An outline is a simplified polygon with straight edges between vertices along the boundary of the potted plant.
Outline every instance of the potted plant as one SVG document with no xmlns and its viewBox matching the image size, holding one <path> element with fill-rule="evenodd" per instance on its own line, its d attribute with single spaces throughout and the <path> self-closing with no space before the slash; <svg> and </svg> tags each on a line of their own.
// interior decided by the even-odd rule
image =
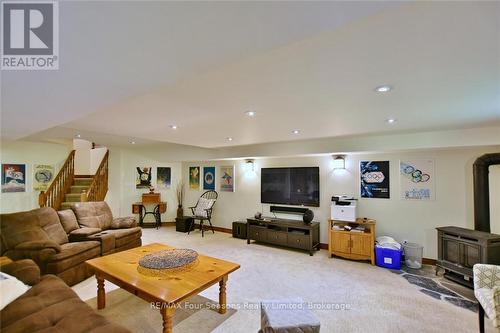
<svg viewBox="0 0 500 333">
<path fill-rule="evenodd" d="M 177 185 L 176 190 L 176 195 L 178 204 L 177 213 L 177 218 L 182 218 L 183 216 L 183 207 L 184 189 L 184 184 L 183 182 L 179 182 Z"/>
</svg>

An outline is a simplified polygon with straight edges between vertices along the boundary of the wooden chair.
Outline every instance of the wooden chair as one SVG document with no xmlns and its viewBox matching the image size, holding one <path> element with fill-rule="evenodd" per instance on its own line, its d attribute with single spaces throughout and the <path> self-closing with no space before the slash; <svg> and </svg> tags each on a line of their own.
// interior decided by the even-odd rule
<svg viewBox="0 0 500 333">
<path fill-rule="evenodd" d="M 213 207 L 218 197 L 218 193 L 214 190 L 210 190 L 203 193 L 198 200 L 195 206 L 189 207 L 192 211 L 193 217 L 188 233 L 189 234 L 193 227 L 195 220 L 200 220 L 200 229 L 202 233 L 202 237 L 204 237 L 204 230 L 203 225 L 204 221 L 208 221 L 208 222 L 213 233 L 214 233 L 214 229 L 211 220 Z"/>
</svg>

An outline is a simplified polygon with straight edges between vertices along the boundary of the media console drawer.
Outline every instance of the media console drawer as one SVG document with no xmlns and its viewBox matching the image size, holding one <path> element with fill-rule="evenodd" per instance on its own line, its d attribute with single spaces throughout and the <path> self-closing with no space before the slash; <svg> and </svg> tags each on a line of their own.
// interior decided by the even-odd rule
<svg viewBox="0 0 500 333">
<path fill-rule="evenodd" d="M 267 242 L 279 245 L 287 245 L 287 234 L 286 232 L 274 231 L 268 231 L 267 238 Z"/>
<path fill-rule="evenodd" d="M 249 238 L 260 241 L 266 241 L 267 239 L 267 232 L 268 232 L 266 228 L 260 227 L 251 226 L 250 225 L 248 235 L 249 233 Z"/>
<path fill-rule="evenodd" d="M 288 246 L 296 248 L 305 249 L 309 249 L 309 245 L 310 241 L 308 235 L 303 235 L 291 233 L 289 233 L 288 236 Z"/>
</svg>

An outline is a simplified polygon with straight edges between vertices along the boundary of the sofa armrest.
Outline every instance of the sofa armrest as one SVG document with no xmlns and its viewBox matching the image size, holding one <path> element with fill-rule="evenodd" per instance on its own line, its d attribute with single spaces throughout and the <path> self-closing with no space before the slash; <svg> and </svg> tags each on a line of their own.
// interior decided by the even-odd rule
<svg viewBox="0 0 500 333">
<path fill-rule="evenodd" d="M 136 217 L 124 217 L 120 218 L 114 218 L 111 224 L 111 229 L 121 229 L 132 228 L 137 226 L 137 222 L 135 218 Z"/>
<path fill-rule="evenodd" d="M 492 289 L 496 286 L 500 286 L 500 266 L 487 264 L 476 264 L 473 266 L 474 288 L 475 289 L 487 288 Z"/>
<path fill-rule="evenodd" d="M 89 236 L 96 234 L 102 231 L 103 230 L 99 228 L 81 227 L 83 228 L 76 229 L 69 233 L 68 237 L 70 242 L 72 242 L 85 241 L 89 239 Z"/>
<path fill-rule="evenodd" d="M 3 254 L 15 261 L 26 259 L 30 259 L 37 263 L 39 267 L 43 270 L 43 268 L 48 260 L 58 252 L 53 248 L 44 248 L 37 250 L 19 250 L 15 249 L 11 250 L 8 250 Z"/>
<path fill-rule="evenodd" d="M 30 285 L 34 285 L 40 281 L 40 270 L 37 264 L 33 260 L 29 259 L 25 259 L 23 260 L 15 261 L 8 264 L 0 267 L 0 270 L 5 273 L 13 276 L 17 278 L 26 284 Z"/>
<path fill-rule="evenodd" d="M 27 241 L 29 242 L 24 242 L 17 245 L 14 249 L 16 251 L 36 251 L 46 249 L 54 249 L 56 253 L 62 252 L 61 251 L 61 246 L 58 244 L 52 241 Z"/>
</svg>

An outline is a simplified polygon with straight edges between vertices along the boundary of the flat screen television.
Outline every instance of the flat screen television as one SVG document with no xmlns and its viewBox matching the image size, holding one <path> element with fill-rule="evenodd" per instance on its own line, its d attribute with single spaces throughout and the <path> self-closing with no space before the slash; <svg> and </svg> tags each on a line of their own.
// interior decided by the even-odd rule
<svg viewBox="0 0 500 333">
<path fill-rule="evenodd" d="M 271 204 L 301 205 L 308 206 L 319 207 L 320 203 L 319 167 L 293 167 L 287 168 L 282 167 L 278 168 L 261 168 L 261 202 Z"/>
</svg>

